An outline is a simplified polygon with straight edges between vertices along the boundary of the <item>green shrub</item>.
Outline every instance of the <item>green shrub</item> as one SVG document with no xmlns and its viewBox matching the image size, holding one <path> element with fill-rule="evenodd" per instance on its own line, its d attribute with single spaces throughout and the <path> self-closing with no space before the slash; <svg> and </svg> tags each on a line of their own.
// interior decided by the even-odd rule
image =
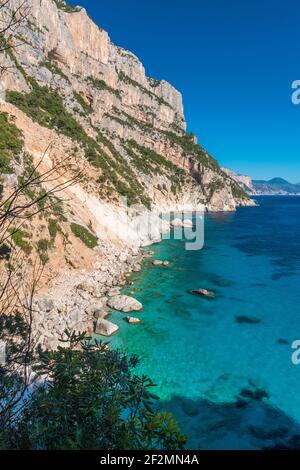
<svg viewBox="0 0 300 470">
<path fill-rule="evenodd" d="M 4 259 L 8 261 L 10 257 L 11 249 L 6 243 L 0 245 L 0 260 L 2 260 Z"/>
<path fill-rule="evenodd" d="M 38 240 L 37 244 L 37 248 L 38 250 L 43 252 L 44 250 L 44 252 L 48 250 L 50 246 L 50 244 L 49 240 L 45 239 L 41 239 L 39 240 Z"/>
<path fill-rule="evenodd" d="M 118 75 L 119 79 L 125 83 L 140 89 L 141 92 L 147 95 L 152 98 L 156 99 L 160 105 L 164 105 L 170 107 L 172 106 L 162 98 L 156 95 L 156 94 L 149 90 L 138 82 L 128 76 L 125 73 L 121 72 Z"/>
<path fill-rule="evenodd" d="M 11 236 L 12 240 L 16 246 L 23 250 L 26 254 L 30 254 L 32 250 L 32 247 L 26 239 L 30 237 L 29 233 L 23 230 L 19 229 L 12 229 L 11 232 Z"/>
<path fill-rule="evenodd" d="M 91 450 L 98 451 L 102 449 L 119 450 L 157 449 L 159 453 L 161 449 L 176 450 L 183 450 L 187 439 L 180 431 L 178 425 L 171 414 L 157 409 L 156 403 L 158 398 L 155 394 L 155 385 L 147 376 L 139 376 L 135 370 L 138 362 L 136 356 L 126 357 L 124 353 L 108 348 L 106 344 L 98 341 L 87 341 L 85 337 L 66 332 L 71 347 L 59 347 L 55 352 L 39 352 L 37 363 L 33 368 L 39 379 L 40 387 L 31 387 L 30 398 L 14 410 L 14 414 L 6 412 L 0 424 L 4 423 L 0 435 L 0 448 L 11 450 Z M 30 336 L 22 317 L 11 320 L 7 328 L 3 314 L 0 319 L 0 339 L 9 345 L 7 356 L 11 363 L 23 364 L 24 350 Z M 23 385 L 17 374 L 12 374 L 13 367 L 4 367 L 0 379 L 2 395 L 11 399 L 17 394 Z M 11 352 L 15 352 L 16 360 Z M 8 330 L 7 335 L 2 333 Z"/>
<path fill-rule="evenodd" d="M 132 163 L 140 170 L 147 174 L 159 174 L 163 173 L 172 181 L 174 188 L 178 188 L 185 183 L 186 174 L 184 170 L 178 167 L 163 156 L 148 148 L 138 144 L 137 142 L 131 139 L 126 143 L 125 147 L 128 153 L 132 160 Z"/>
<path fill-rule="evenodd" d="M 79 7 L 75 7 L 71 5 L 69 5 L 66 1 L 62 0 L 54 0 L 55 4 L 56 4 L 57 8 L 67 13 L 73 13 L 78 12 L 82 9 Z"/>
<path fill-rule="evenodd" d="M 18 157 L 23 147 L 23 140 L 21 131 L 13 124 L 9 122 L 7 113 L 0 112 L 0 173 L 12 173 L 13 171 L 11 164 L 11 161 L 14 157 Z"/>
<path fill-rule="evenodd" d="M 96 247 L 99 239 L 88 230 L 84 227 L 78 224 L 72 223 L 71 225 L 71 229 L 74 235 L 82 241 L 87 247 L 92 249 Z"/>
<path fill-rule="evenodd" d="M 91 107 L 85 100 L 81 94 L 74 91 L 73 92 L 74 96 L 76 100 L 79 104 L 83 110 L 84 114 L 87 115 L 91 114 L 92 113 L 92 109 Z"/>
<path fill-rule="evenodd" d="M 15 105 L 36 122 L 45 127 L 54 129 L 79 143 L 84 150 L 87 160 L 94 166 L 100 169 L 102 173 L 100 181 L 105 184 L 101 184 L 100 193 L 103 196 L 109 196 L 112 192 L 110 185 L 112 185 L 116 192 L 123 196 L 127 196 L 129 205 L 141 202 L 149 207 L 149 199 L 144 194 L 143 189 L 136 179 L 136 176 L 128 164 L 115 149 L 113 145 L 110 141 L 99 134 L 97 143 L 92 137 L 88 136 L 83 128 L 65 108 L 63 101 L 58 93 L 46 87 L 40 87 L 34 79 L 28 78 L 32 88 L 31 93 L 25 94 L 13 91 L 7 92 L 6 100 Z M 104 151 L 101 145 L 105 146 L 112 154 L 112 158 Z M 134 181 L 127 181 L 132 177 Z"/>
<path fill-rule="evenodd" d="M 39 63 L 40 67 L 45 67 L 55 75 L 58 75 L 65 79 L 65 80 L 69 82 L 69 80 L 68 78 L 56 63 L 55 63 L 50 60 L 45 60 Z"/>
<path fill-rule="evenodd" d="M 48 222 L 48 229 L 51 239 L 54 241 L 56 237 L 58 232 L 60 229 L 58 223 L 59 222 L 55 219 L 50 218 Z"/>
<path fill-rule="evenodd" d="M 37 243 L 37 251 L 41 260 L 42 264 L 46 264 L 49 261 L 48 250 L 51 246 L 51 242 L 49 240 L 45 239 L 39 239 Z"/>
<path fill-rule="evenodd" d="M 239 199 L 244 199 L 248 198 L 248 196 L 242 188 L 234 181 L 232 181 L 231 184 L 231 188 L 233 197 Z"/>
<path fill-rule="evenodd" d="M 215 171 L 220 172 L 220 168 L 218 162 L 205 151 L 200 145 L 195 143 L 193 134 L 189 134 L 187 133 L 182 136 L 170 131 L 162 131 L 171 142 L 172 143 L 181 147 L 186 154 L 194 156 L 198 160 L 205 166 L 209 167 Z"/>
<path fill-rule="evenodd" d="M 95 78 L 90 76 L 87 80 L 96 88 L 101 91 L 107 91 L 113 94 L 119 98 L 121 98 L 121 94 L 119 90 L 115 89 L 110 86 L 103 80 L 99 79 L 95 79 Z"/>
</svg>

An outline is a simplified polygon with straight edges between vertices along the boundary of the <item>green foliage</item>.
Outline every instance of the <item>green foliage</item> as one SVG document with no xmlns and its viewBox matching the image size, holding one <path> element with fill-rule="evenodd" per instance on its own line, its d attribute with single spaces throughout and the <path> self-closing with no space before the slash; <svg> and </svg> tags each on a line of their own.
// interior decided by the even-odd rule
<svg viewBox="0 0 300 470">
<path fill-rule="evenodd" d="M 71 5 L 69 5 L 66 1 L 62 0 L 54 0 L 55 4 L 56 4 L 57 8 L 67 13 L 75 13 L 80 11 L 81 10 L 79 7 L 75 7 Z"/>
<path fill-rule="evenodd" d="M 121 98 L 121 94 L 120 91 L 109 86 L 104 80 L 96 79 L 94 77 L 90 76 L 87 80 L 96 88 L 101 91 L 107 91 L 113 94 L 119 98 Z"/>
<path fill-rule="evenodd" d="M 10 439 L 15 431 L 14 426 L 14 422 L 16 414 L 16 407 L 18 404 L 18 397 L 22 397 L 22 393 L 24 393 L 24 377 L 19 372 L 21 364 L 24 365 L 27 360 L 27 364 L 32 361 L 32 354 L 31 347 L 27 348 L 29 333 L 28 324 L 20 313 L 14 312 L 14 315 L 2 313 L 0 319 L 0 341 L 5 342 L 5 364 L 1 363 L 0 384 L 0 449 L 6 449 L 10 447 Z M 15 402 L 16 406 L 12 406 Z"/>
<path fill-rule="evenodd" d="M 71 114 L 66 111 L 61 98 L 57 92 L 51 90 L 47 87 L 40 87 L 35 80 L 29 78 L 33 90 L 27 94 L 23 94 L 19 92 L 11 91 L 7 92 L 6 100 L 19 108 L 34 121 L 45 127 L 55 129 L 60 132 L 71 138 L 76 138 L 76 134 L 80 136 L 84 134 L 82 127 L 78 124 Z"/>
<path fill-rule="evenodd" d="M 207 189 L 211 195 L 215 192 L 219 190 L 224 189 L 224 181 L 220 179 L 215 179 L 215 180 L 211 182 L 207 185 Z"/>
<path fill-rule="evenodd" d="M 199 145 L 194 142 L 194 138 L 193 134 L 186 134 L 182 135 L 182 136 L 170 131 L 165 131 L 164 133 L 173 144 L 177 145 L 182 148 L 184 152 L 188 155 L 192 155 L 204 165 L 210 168 L 215 171 L 220 172 L 219 163 L 213 158 Z"/>
<path fill-rule="evenodd" d="M 47 253 L 49 248 L 51 247 L 51 243 L 49 240 L 45 239 L 39 239 L 37 243 L 37 251 L 41 260 L 42 263 L 45 264 L 49 261 L 49 257 Z"/>
<path fill-rule="evenodd" d="M 74 96 L 76 100 L 79 104 L 83 110 L 84 115 L 88 115 L 92 113 L 92 109 L 91 107 L 85 100 L 81 94 L 74 91 L 73 92 Z"/>
<path fill-rule="evenodd" d="M 119 79 L 125 83 L 140 89 L 141 92 L 147 95 L 151 98 L 153 98 L 158 101 L 159 104 L 171 107 L 169 103 L 167 102 L 162 98 L 156 95 L 156 94 L 149 90 L 138 82 L 133 79 L 121 71 L 118 75 Z"/>
<path fill-rule="evenodd" d="M 157 398 L 153 393 L 154 383 L 146 376 L 139 377 L 132 372 L 138 363 L 136 357 L 127 358 L 122 353 L 108 349 L 106 345 L 100 342 L 82 344 L 82 348 L 74 348 L 78 343 L 75 334 L 71 336 L 71 348 L 60 348 L 55 352 L 40 353 L 40 365 L 36 366 L 35 370 L 41 378 L 45 377 L 49 378 L 46 386 L 40 386 L 31 396 L 14 428 L 2 436 L 7 448 L 35 450 L 94 450 L 107 449 L 111 450 L 164 449 L 172 450 L 184 448 L 186 438 L 181 433 L 172 416 L 164 412 L 156 412 L 152 409 Z"/>
<path fill-rule="evenodd" d="M 129 167 L 124 160 L 116 151 L 108 139 L 98 139 L 98 142 L 86 134 L 83 128 L 65 108 L 62 99 L 58 93 L 46 87 L 40 87 L 35 80 L 29 78 L 33 90 L 27 94 L 10 91 L 7 94 L 7 100 L 19 108 L 42 126 L 54 129 L 58 132 L 63 134 L 73 139 L 82 145 L 86 157 L 89 162 L 97 168 L 101 169 L 102 175 L 99 181 L 103 184 L 102 191 L 103 196 L 109 194 L 109 186 L 113 186 L 117 193 L 128 197 L 129 204 L 140 202 L 149 204 L 140 185 L 135 181 L 127 183 L 129 174 L 136 180 L 136 178 L 133 172 L 129 173 Z M 104 151 L 99 144 L 106 146 L 113 154 L 113 159 Z"/>
<path fill-rule="evenodd" d="M 54 241 L 57 235 L 60 230 L 60 228 L 57 220 L 52 218 L 51 217 L 48 221 L 48 229 L 51 239 L 52 240 Z"/>
<path fill-rule="evenodd" d="M 0 112 L 0 173 L 12 173 L 11 161 L 14 157 L 18 157 L 23 147 L 23 140 L 21 131 L 13 124 L 9 122 L 8 117 L 6 113 Z"/>
<path fill-rule="evenodd" d="M 233 197 L 239 199 L 244 199 L 248 198 L 248 197 L 244 190 L 234 181 L 232 181 L 231 184 L 231 188 Z"/>
<path fill-rule="evenodd" d="M 49 249 L 50 245 L 50 244 L 49 240 L 45 239 L 40 239 L 37 243 L 37 247 L 39 251 L 45 252 Z"/>
<path fill-rule="evenodd" d="M 171 181 L 174 194 L 180 186 L 184 184 L 186 176 L 185 171 L 174 164 L 161 155 L 146 147 L 139 145 L 135 140 L 129 140 L 124 146 L 130 157 L 133 164 L 141 171 L 147 174 L 165 174 Z"/>
<path fill-rule="evenodd" d="M 71 229 L 74 235 L 82 241 L 87 247 L 92 249 L 96 247 L 99 239 L 88 230 L 84 227 L 78 224 L 72 223 L 71 225 Z"/>
<path fill-rule="evenodd" d="M 48 69 L 52 74 L 61 76 L 63 78 L 67 81 L 69 82 L 69 80 L 68 78 L 56 63 L 55 63 L 50 60 L 45 60 L 39 63 L 39 65 L 40 67 L 44 67 Z"/>
<path fill-rule="evenodd" d="M 10 257 L 11 249 L 7 244 L 4 243 L 0 245 L 0 260 L 2 260 L 4 259 L 8 261 Z"/>
<path fill-rule="evenodd" d="M 23 230 L 19 229 L 12 229 L 11 232 L 11 238 L 15 245 L 21 249 L 28 255 L 30 254 L 32 250 L 32 246 L 30 244 L 27 240 L 30 236 L 30 234 Z"/>
</svg>

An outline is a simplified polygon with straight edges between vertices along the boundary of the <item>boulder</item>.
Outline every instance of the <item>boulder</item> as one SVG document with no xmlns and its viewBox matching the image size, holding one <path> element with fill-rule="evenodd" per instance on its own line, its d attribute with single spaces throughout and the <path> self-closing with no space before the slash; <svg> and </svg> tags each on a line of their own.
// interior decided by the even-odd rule
<svg viewBox="0 0 300 470">
<path fill-rule="evenodd" d="M 183 225 L 182 219 L 176 218 L 170 222 L 171 226 L 174 227 L 182 227 Z"/>
<path fill-rule="evenodd" d="M 96 311 L 98 310 L 102 310 L 106 306 L 107 302 L 107 298 L 106 297 L 102 297 L 104 298 L 99 299 L 99 301 L 88 306 L 85 310 L 85 311 L 89 316 L 93 316 Z"/>
<path fill-rule="evenodd" d="M 103 308 L 96 309 L 93 313 L 93 317 L 96 319 L 102 319 L 106 318 L 109 314 L 109 310 L 107 308 L 103 307 Z"/>
<path fill-rule="evenodd" d="M 184 219 L 182 223 L 182 226 L 188 228 L 193 228 L 193 222 L 189 219 Z"/>
<path fill-rule="evenodd" d="M 169 261 L 155 260 L 153 262 L 152 260 L 152 265 L 157 266 L 167 266 L 169 265 Z"/>
<path fill-rule="evenodd" d="M 141 266 L 142 265 L 138 264 L 134 266 L 133 265 L 132 272 L 140 272 L 141 270 Z"/>
<path fill-rule="evenodd" d="M 136 324 L 141 323 L 141 320 L 135 317 L 132 317 L 128 316 L 127 318 L 126 316 L 126 321 L 131 324 Z"/>
<path fill-rule="evenodd" d="M 134 298 L 124 295 L 119 295 L 109 298 L 108 302 L 108 306 L 113 309 L 116 310 L 123 312 L 127 312 L 138 311 L 142 310 L 143 308 L 142 304 Z"/>
<path fill-rule="evenodd" d="M 120 294 L 120 287 L 114 287 L 110 289 L 107 294 L 109 298 L 110 297 L 113 297 Z"/>
<path fill-rule="evenodd" d="M 119 328 L 118 326 L 111 322 L 107 320 L 100 318 L 99 318 L 96 323 L 95 329 L 95 333 L 101 335 L 106 336 L 110 336 L 117 332 Z"/>
<path fill-rule="evenodd" d="M 193 222 L 189 219 L 185 219 L 183 220 L 179 218 L 175 218 L 172 222 L 171 220 L 171 226 L 175 227 L 179 227 L 192 228 L 193 226 Z"/>
<path fill-rule="evenodd" d="M 198 289 L 194 290 L 190 290 L 189 293 L 195 295 L 196 295 L 210 299 L 216 298 L 215 297 L 215 293 L 206 289 Z"/>
</svg>

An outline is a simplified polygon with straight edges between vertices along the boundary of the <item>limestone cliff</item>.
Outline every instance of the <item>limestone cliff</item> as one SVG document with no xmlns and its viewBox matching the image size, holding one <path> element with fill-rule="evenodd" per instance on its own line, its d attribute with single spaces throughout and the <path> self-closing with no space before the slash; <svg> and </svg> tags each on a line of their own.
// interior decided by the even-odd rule
<svg viewBox="0 0 300 470">
<path fill-rule="evenodd" d="M 82 160 L 86 158 L 86 165 L 94 174 L 91 191 L 103 200 L 112 201 L 120 194 L 127 197 L 129 204 L 141 202 L 149 207 L 154 205 L 175 206 L 185 200 L 195 205 L 204 204 L 210 211 L 234 210 L 236 206 L 247 202 L 245 196 L 233 180 L 222 172 L 217 163 L 203 148 L 195 143 L 195 138 L 187 133 L 181 94 L 165 81 L 159 81 L 146 77 L 143 65 L 133 54 L 113 44 L 107 33 L 93 23 L 84 9 L 66 6 L 63 1 L 45 0 L 29 0 L 30 17 L 9 41 L 18 47 L 3 59 L 9 63 L 14 72 L 6 75 L 4 82 L 7 92 L 7 100 L 41 126 L 54 129 L 57 143 L 66 136 L 74 143 L 74 153 Z M 47 146 L 47 142 L 28 144 L 33 128 L 29 122 L 23 130 L 26 149 L 33 155 L 43 151 L 42 144 Z M 19 4 L 19 0 L 11 0 L 11 6 Z M 45 105 L 50 109 L 46 116 Z M 47 86 L 47 96 L 41 97 L 45 92 Z M 11 108 L 11 113 L 15 115 L 15 109 Z"/>
<path fill-rule="evenodd" d="M 30 165 L 42 159 L 41 169 L 46 170 L 67 157 L 69 168 L 64 176 L 57 175 L 57 183 L 79 171 L 83 175 L 80 182 L 67 188 L 60 195 L 63 212 L 49 212 L 33 219 L 19 236 L 18 244 L 29 251 L 30 241 L 47 262 L 44 279 L 48 294 L 56 303 L 55 307 L 60 312 L 62 303 L 71 312 L 84 311 L 94 297 L 100 297 L 124 279 L 124 273 L 140 262 L 139 247 L 159 240 L 161 232 L 168 229 L 159 218 L 159 211 L 179 210 L 183 208 L 216 211 L 234 211 L 238 205 L 252 205 L 251 201 L 240 187 L 197 142 L 194 136 L 187 133 L 181 94 L 168 83 L 147 77 L 143 65 L 135 55 L 113 44 L 107 33 L 94 23 L 83 8 L 68 6 L 63 0 L 27 0 L 30 13 L 24 22 L 11 34 L 0 38 L 8 46 L 5 53 L 0 54 L 0 64 L 9 67 L 2 81 L 6 92 L 5 102 L 0 100 L 0 119 L 16 135 L 18 129 L 23 133 L 17 144 L 23 146 L 23 155 L 0 155 L 1 186 L 9 192 Z M 141 204 L 151 211 L 150 224 L 146 227 L 137 209 L 135 217 L 128 214 L 121 197 L 126 197 L 129 206 Z M 45 333 L 51 328 L 47 314 L 47 307 L 39 307 L 39 319 L 45 326 Z M 20 0 L 10 0 L 6 7 L 13 10 L 20 4 Z M 71 313 L 69 326 L 75 326 Z M 62 321 L 61 330 L 67 322 Z"/>
</svg>

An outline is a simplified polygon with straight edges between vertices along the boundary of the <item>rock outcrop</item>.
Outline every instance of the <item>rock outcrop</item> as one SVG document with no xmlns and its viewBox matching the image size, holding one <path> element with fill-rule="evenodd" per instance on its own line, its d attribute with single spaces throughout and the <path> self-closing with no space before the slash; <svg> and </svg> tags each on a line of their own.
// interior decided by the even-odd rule
<svg viewBox="0 0 300 470">
<path fill-rule="evenodd" d="M 111 336 L 117 332 L 119 328 L 118 326 L 111 322 L 107 320 L 103 319 L 98 319 L 96 325 L 95 329 L 95 333 L 104 336 Z"/>
<path fill-rule="evenodd" d="M 135 311 L 139 311 L 143 309 L 143 306 L 140 302 L 133 298 L 125 295 L 118 295 L 113 297 L 108 300 L 108 306 L 113 309 L 119 311 L 124 312 L 126 313 Z"/>
</svg>

